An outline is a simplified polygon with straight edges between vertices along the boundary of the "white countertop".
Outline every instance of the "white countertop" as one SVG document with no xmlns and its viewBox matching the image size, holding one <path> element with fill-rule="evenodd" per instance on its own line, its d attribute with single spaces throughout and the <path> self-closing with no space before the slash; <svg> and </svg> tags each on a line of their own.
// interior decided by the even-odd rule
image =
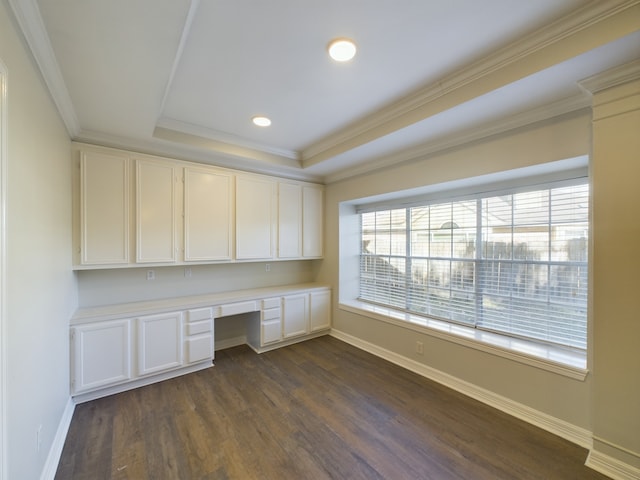
<svg viewBox="0 0 640 480">
<path fill-rule="evenodd" d="M 132 316 L 152 314 L 185 309 L 211 307 L 243 301 L 260 300 L 273 297 L 323 289 L 330 289 L 329 285 L 314 283 L 299 284 L 233 291 L 199 295 L 176 297 L 154 300 L 80 308 L 75 312 L 70 321 L 70 326 Z"/>
</svg>

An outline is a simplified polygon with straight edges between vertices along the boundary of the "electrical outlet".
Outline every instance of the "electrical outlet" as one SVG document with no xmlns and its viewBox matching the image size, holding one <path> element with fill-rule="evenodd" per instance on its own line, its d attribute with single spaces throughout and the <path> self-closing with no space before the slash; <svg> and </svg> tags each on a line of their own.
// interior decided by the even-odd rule
<svg viewBox="0 0 640 480">
<path fill-rule="evenodd" d="M 420 355 L 423 355 L 424 351 L 424 346 L 422 342 L 418 341 L 416 343 L 416 353 Z"/>
<path fill-rule="evenodd" d="M 192 276 L 192 271 L 191 267 L 185 267 L 184 272 L 184 277 L 189 278 Z"/>
<path fill-rule="evenodd" d="M 271 265 L 269 264 L 265 264 L 265 272 L 270 272 L 271 268 Z"/>
<path fill-rule="evenodd" d="M 153 270 L 147 270 L 147 272 L 146 276 L 147 280 L 155 280 L 155 271 Z"/>
</svg>

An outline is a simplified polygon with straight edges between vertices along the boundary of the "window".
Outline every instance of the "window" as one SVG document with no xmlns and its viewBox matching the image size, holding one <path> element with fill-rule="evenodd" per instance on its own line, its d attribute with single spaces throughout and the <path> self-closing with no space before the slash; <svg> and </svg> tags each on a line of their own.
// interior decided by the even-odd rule
<svg viewBox="0 0 640 480">
<path fill-rule="evenodd" d="M 360 209 L 361 238 L 359 300 L 510 336 L 586 350 L 587 329 L 588 233 L 589 188 L 586 177 L 559 183 L 474 195 L 446 201 L 434 200 L 413 202 L 409 205 Z"/>
</svg>

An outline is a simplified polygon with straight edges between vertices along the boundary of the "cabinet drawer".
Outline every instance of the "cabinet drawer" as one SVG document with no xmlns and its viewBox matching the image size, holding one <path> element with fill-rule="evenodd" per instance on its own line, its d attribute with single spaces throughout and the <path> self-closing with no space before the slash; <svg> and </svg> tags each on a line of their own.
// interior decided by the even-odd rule
<svg viewBox="0 0 640 480">
<path fill-rule="evenodd" d="M 280 320 L 277 320 L 261 324 L 262 332 L 262 343 L 265 344 L 273 342 L 280 341 L 282 337 L 281 324 Z"/>
<path fill-rule="evenodd" d="M 195 322 L 187 324 L 186 332 L 188 336 L 211 332 L 212 330 L 212 323 L 211 319 L 203 320 L 204 321 Z"/>
<path fill-rule="evenodd" d="M 212 336 L 208 335 L 205 335 L 200 337 L 187 339 L 186 342 L 186 349 L 187 363 L 191 363 L 213 358 Z"/>
<path fill-rule="evenodd" d="M 257 311 L 258 309 L 255 301 L 251 301 L 247 302 L 242 302 L 231 304 L 222 305 L 220 308 L 221 312 L 221 316 L 225 316 L 232 315 Z"/>
<path fill-rule="evenodd" d="M 188 322 L 193 322 L 210 319 L 212 318 L 212 308 L 204 308 L 200 309 L 189 310 L 187 313 L 187 318 Z"/>
<path fill-rule="evenodd" d="M 280 319 L 281 317 L 281 309 L 279 308 L 274 308 L 270 309 L 264 310 L 262 312 L 262 320 L 265 321 L 276 319 Z"/>
<path fill-rule="evenodd" d="M 281 300 L 279 296 L 275 298 L 263 299 L 262 302 L 262 309 L 280 308 L 281 304 Z"/>
</svg>

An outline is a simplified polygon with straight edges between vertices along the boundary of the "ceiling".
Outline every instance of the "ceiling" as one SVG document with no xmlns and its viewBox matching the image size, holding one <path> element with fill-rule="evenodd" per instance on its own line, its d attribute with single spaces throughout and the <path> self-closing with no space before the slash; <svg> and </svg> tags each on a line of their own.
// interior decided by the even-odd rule
<svg viewBox="0 0 640 480">
<path fill-rule="evenodd" d="M 640 12 L 637 0 L 538 0 L 531 2 L 500 0 L 160 0 L 8 0 L 72 139 L 258 172 L 329 182 L 424 155 L 453 145 L 587 107 L 590 100 L 577 81 L 640 58 Z M 326 46 L 335 37 L 352 37 L 359 51 L 353 60 L 341 65 L 327 57 Z M 255 127 L 250 120 L 257 113 L 273 119 L 269 128 Z"/>
</svg>

